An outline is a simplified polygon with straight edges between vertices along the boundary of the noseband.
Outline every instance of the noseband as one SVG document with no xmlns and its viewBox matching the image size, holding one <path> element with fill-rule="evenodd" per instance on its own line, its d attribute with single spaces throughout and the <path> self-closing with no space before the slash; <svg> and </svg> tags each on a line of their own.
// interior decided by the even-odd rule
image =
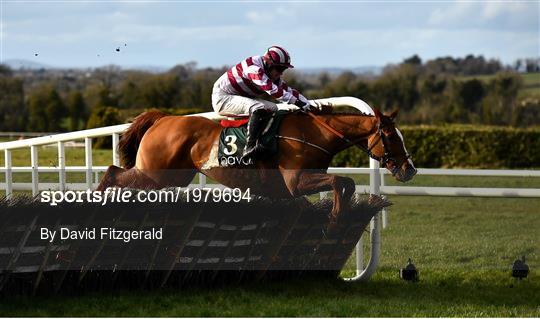
<svg viewBox="0 0 540 319">
<path fill-rule="evenodd" d="M 380 161 L 380 162 L 384 167 L 390 160 L 394 160 L 396 159 L 392 158 L 387 150 L 388 149 L 387 144 L 388 143 L 386 135 L 382 132 L 382 128 L 380 121 L 379 122 L 377 126 L 377 132 L 378 138 L 371 146 L 366 149 L 361 145 L 355 143 L 354 145 L 365 151 L 369 156 L 375 160 Z M 372 150 L 378 143 L 378 142 L 382 140 L 383 148 L 384 153 L 382 157 L 380 157 L 376 155 L 372 152 Z"/>
</svg>

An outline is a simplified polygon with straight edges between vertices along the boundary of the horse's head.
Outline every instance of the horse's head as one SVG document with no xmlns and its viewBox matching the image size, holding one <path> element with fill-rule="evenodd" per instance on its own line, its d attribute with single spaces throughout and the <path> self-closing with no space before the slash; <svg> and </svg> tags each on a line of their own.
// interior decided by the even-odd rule
<svg viewBox="0 0 540 319">
<path fill-rule="evenodd" d="M 377 130 L 368 138 L 368 146 L 374 158 L 380 159 L 381 166 L 387 168 L 398 181 L 403 182 L 409 181 L 416 175 L 417 171 L 406 149 L 403 137 L 400 131 L 396 128 L 394 120 L 398 113 L 398 109 L 389 115 L 382 114 L 378 109 L 375 109 L 375 115 L 377 119 Z"/>
</svg>

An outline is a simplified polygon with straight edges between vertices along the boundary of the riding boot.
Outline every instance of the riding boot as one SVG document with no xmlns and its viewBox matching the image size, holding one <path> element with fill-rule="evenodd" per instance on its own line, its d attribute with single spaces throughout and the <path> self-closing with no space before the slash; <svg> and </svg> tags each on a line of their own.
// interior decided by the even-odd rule
<svg viewBox="0 0 540 319">
<path fill-rule="evenodd" d="M 267 111 L 263 109 L 253 111 L 250 117 L 247 128 L 247 136 L 246 145 L 243 152 L 242 161 L 249 161 L 249 159 L 254 158 L 258 155 L 265 150 L 265 148 L 260 141 L 260 138 L 267 122 L 269 115 Z"/>
</svg>

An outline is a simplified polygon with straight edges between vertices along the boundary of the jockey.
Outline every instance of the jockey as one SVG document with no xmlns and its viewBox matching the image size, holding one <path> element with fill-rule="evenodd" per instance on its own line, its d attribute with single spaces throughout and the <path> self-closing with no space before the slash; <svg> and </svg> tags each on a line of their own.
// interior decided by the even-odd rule
<svg viewBox="0 0 540 319">
<path fill-rule="evenodd" d="M 230 116 L 250 116 L 247 129 L 247 140 L 242 159 L 248 159 L 256 156 L 264 151 L 264 146 L 258 141 L 266 125 L 267 121 L 278 108 L 275 103 L 259 98 L 262 96 L 271 97 L 279 102 L 293 104 L 306 111 L 310 109 L 310 105 L 307 99 L 296 90 L 289 87 L 281 78 L 284 71 L 289 68 L 293 68 L 289 53 L 281 47 L 272 45 L 263 56 L 252 56 L 237 64 L 221 76 L 214 84 L 212 95 L 212 104 L 215 112 L 221 115 Z"/>
</svg>

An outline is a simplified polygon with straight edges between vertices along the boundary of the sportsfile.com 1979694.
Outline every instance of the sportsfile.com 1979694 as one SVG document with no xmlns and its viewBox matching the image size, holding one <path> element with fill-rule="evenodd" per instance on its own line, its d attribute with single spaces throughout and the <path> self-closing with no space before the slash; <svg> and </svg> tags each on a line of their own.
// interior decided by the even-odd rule
<svg viewBox="0 0 540 319">
<path fill-rule="evenodd" d="M 94 191 L 90 190 L 80 191 L 75 191 L 71 190 L 65 191 L 44 191 L 40 193 L 40 201 L 43 203 L 48 203 L 52 206 L 56 206 L 60 203 L 101 203 L 102 206 L 111 203 L 164 203 L 177 202 L 182 199 L 188 202 L 236 202 L 245 201 L 250 202 L 252 198 L 250 189 L 243 190 L 238 188 L 213 188 L 209 187 L 195 188 L 183 188 L 179 187 L 171 189 L 153 190 L 134 190 L 110 187 L 102 191 Z"/>
</svg>

